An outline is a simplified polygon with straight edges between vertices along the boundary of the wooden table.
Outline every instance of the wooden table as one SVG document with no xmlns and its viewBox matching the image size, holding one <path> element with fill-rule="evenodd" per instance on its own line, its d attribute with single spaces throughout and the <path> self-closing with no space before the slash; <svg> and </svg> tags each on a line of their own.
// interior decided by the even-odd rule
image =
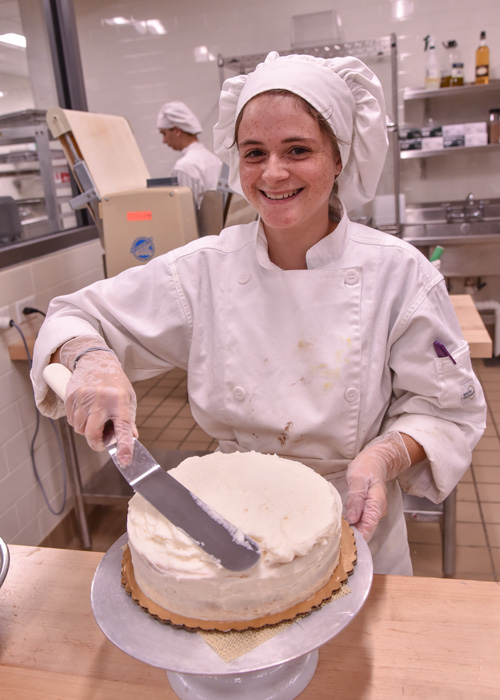
<svg viewBox="0 0 500 700">
<path fill-rule="evenodd" d="M 469 344 L 470 352 L 472 358 L 488 358 L 492 356 L 492 340 L 487 330 L 471 296 L 466 294 L 449 295 L 461 327 L 465 339 Z"/>
<path fill-rule="evenodd" d="M 312 681 L 300 696 L 300 700 L 386 700 L 405 698 L 452 700 L 486 700 L 500 697 L 500 583 L 376 575 L 366 604 L 352 623 L 339 635 L 321 648 L 318 667 Z M 0 594 L 0 697 L 4 700 L 170 700 L 177 697 L 170 688 L 165 671 L 151 667 L 130 657 L 116 647 L 102 634 L 93 617 L 90 601 L 90 587 L 95 570 L 103 555 L 99 553 L 10 545 L 11 565 Z"/>
</svg>

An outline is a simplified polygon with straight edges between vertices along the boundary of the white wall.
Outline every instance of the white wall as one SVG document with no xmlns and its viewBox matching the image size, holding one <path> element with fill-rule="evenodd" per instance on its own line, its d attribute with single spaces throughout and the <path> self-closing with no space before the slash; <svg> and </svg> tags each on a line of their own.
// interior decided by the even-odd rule
<svg viewBox="0 0 500 700">
<path fill-rule="evenodd" d="M 36 417 L 28 361 L 10 361 L 8 346 L 22 340 L 15 327 L 6 331 L 0 331 L 0 536 L 9 543 L 35 545 L 46 537 L 73 504 L 71 486 L 68 482 L 68 501 L 64 513 L 59 517 L 52 515 L 46 505 L 34 475 L 30 453 L 31 443 L 35 429 Z M 101 245 L 95 241 L 39 258 L 30 263 L 13 266 L 0 271 L 0 316 L 14 316 L 16 301 L 33 296 L 36 308 L 46 312 L 49 301 L 56 295 L 70 292 L 103 278 Z M 55 435 L 47 419 L 42 417 L 39 433 L 35 442 L 35 461 L 50 502 L 54 510 L 58 510 L 62 502 L 63 484 L 60 453 Z M 78 436 L 77 444 L 85 481 L 91 476 L 101 463 L 100 458 L 89 450 Z"/>
<path fill-rule="evenodd" d="M 4 94 L 0 101 L 0 114 L 14 112 L 34 108 L 34 103 L 30 80 L 26 77 L 22 76 L 15 76 L 10 74 L 0 73 L 0 89 Z"/>
<path fill-rule="evenodd" d="M 195 47 L 206 46 L 210 55 L 235 56 L 290 48 L 291 16 L 332 9 L 329 0 L 311 0 L 308 4 L 294 0 L 94 0 L 74 0 L 90 111 L 124 115 L 129 119 L 152 176 L 168 175 L 177 156 L 161 143 L 156 127 L 156 114 L 162 103 L 173 98 L 183 100 L 197 113 L 204 127 L 203 141 L 211 147 L 220 85 L 216 60 L 195 61 Z M 466 81 L 473 79 L 474 55 L 481 29 L 487 29 L 490 48 L 492 77 L 500 80 L 500 3 L 496 0 L 438 0 L 336 0 L 334 5 L 343 22 L 345 40 L 370 39 L 396 32 L 398 39 L 400 89 L 422 86 L 424 75 L 423 36 L 433 32 L 439 41 L 456 38 L 465 58 Z M 7 343 L 16 339 L 15 331 L 0 332 L 0 536 L 12 543 L 37 545 L 60 520 L 49 513 L 33 477 L 29 451 L 35 420 L 27 362 L 10 362 Z M 95 242 L 0 271 L 0 315 L 18 300 L 33 293 L 37 306 L 45 311 L 52 296 L 70 291 L 102 277 L 101 247 Z M 487 174 L 477 177 L 485 161 L 475 155 L 466 158 L 457 154 L 451 158 L 437 159 L 424 180 L 417 163 L 404 163 L 404 190 L 409 201 L 427 201 L 466 196 L 472 181 L 477 184 L 476 197 L 498 196 L 498 162 L 489 163 Z M 62 485 L 58 447 L 45 421 L 36 445 L 39 468 L 54 505 L 59 505 Z M 116 16 L 162 20 L 168 32 L 165 36 L 139 35 L 132 27 L 106 27 L 101 20 Z M 16 111 L 25 107 L 46 108 L 47 94 L 53 94 L 49 83 L 47 89 L 34 89 L 35 105 L 27 104 L 26 99 L 2 111 Z M 99 459 L 78 442 L 86 479 L 99 463 Z M 40 64 L 47 65 L 46 43 L 40 39 Z M 36 57 L 30 56 L 30 66 L 36 66 Z M 24 16 L 28 4 L 22 3 Z"/>
<path fill-rule="evenodd" d="M 201 62 L 195 60 L 195 47 L 205 46 L 214 58 L 219 54 L 228 57 L 291 48 L 291 16 L 335 9 L 341 17 L 346 42 L 375 38 L 393 33 L 397 34 L 399 61 L 400 122 L 405 120 L 401 97 L 404 87 L 423 87 L 425 64 L 423 37 L 430 32 L 436 36 L 439 47 L 444 40 L 457 39 L 465 64 L 465 80 L 473 81 L 475 54 L 481 30 L 486 29 L 491 52 L 491 72 L 493 78 L 500 79 L 500 2 L 496 0 L 438 0 L 335 0 L 311 0 L 306 4 L 297 0 L 151 0 L 87 0 L 74 3 L 90 111 L 121 114 L 129 119 L 152 177 L 168 176 L 177 155 L 161 143 L 155 124 L 157 111 L 163 102 L 174 99 L 184 100 L 197 114 L 204 128 L 202 139 L 208 147 L 212 147 L 212 128 L 217 119 L 217 107 L 220 84 L 216 60 Z M 450 158 L 434 158 L 424 174 L 416 161 L 402 163 L 402 187 L 408 202 L 462 199 L 470 190 L 473 171 L 482 171 L 483 175 L 475 183 L 475 195 L 479 197 L 499 197 L 498 156 L 468 155 L 455 154 Z M 168 33 L 161 36 L 141 35 L 130 26 L 112 27 L 102 24 L 102 20 L 113 16 L 133 17 L 137 20 L 157 18 L 163 22 Z M 489 114 L 482 109 L 477 117 L 486 121 Z M 499 96 L 490 107 L 500 106 Z M 225 78 L 233 75 L 226 69 Z"/>
</svg>

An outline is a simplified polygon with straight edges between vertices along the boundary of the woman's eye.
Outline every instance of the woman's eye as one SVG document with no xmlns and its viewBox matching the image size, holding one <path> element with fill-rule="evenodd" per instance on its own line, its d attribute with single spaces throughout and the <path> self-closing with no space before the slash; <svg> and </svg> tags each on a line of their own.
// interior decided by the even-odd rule
<svg viewBox="0 0 500 700">
<path fill-rule="evenodd" d="M 266 155 L 265 154 L 262 150 L 258 149 L 254 149 L 250 151 L 249 151 L 244 154 L 244 158 L 248 160 L 252 160 L 260 158 L 261 158 Z"/>
<path fill-rule="evenodd" d="M 301 146 L 297 146 L 293 148 L 290 150 L 291 155 L 300 156 L 309 154 L 309 149 Z"/>
</svg>

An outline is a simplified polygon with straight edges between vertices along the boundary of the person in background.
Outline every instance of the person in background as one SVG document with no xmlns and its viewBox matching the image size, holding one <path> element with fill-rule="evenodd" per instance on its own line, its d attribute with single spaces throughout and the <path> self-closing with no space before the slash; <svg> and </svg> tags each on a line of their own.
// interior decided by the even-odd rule
<svg viewBox="0 0 500 700">
<path fill-rule="evenodd" d="M 208 190 L 216 190 L 222 164 L 221 160 L 198 140 L 198 135 L 203 131 L 198 119 L 184 103 L 178 101 L 166 102 L 161 108 L 157 118 L 157 126 L 165 144 L 176 151 L 181 151 L 182 155 L 177 161 L 172 172 L 172 177 L 176 177 L 179 185 L 188 187 L 192 190 L 198 209 L 201 204 L 204 192 Z"/>
<path fill-rule="evenodd" d="M 342 494 L 346 517 L 369 542 L 375 573 L 412 574 L 401 489 L 440 502 L 450 493 L 470 465 L 472 451 L 485 429 L 486 409 L 483 391 L 473 372 L 468 346 L 462 334 L 441 273 L 414 247 L 396 237 L 351 221 L 348 213 L 374 197 L 388 148 L 384 99 L 381 84 L 369 68 L 355 57 L 327 58 L 272 53 L 252 73 L 225 80 L 220 97 L 219 120 L 215 128 L 215 150 L 229 166 L 229 186 L 244 195 L 260 214 L 259 221 L 227 228 L 218 235 L 205 237 L 116 276 L 52 301 L 35 345 L 32 379 L 40 411 L 55 418 L 66 412 L 69 421 L 94 449 L 104 449 L 102 434 L 107 419 L 114 421 L 118 458 L 125 467 L 132 459 L 136 400 L 131 381 L 149 378 L 176 367 L 187 369 L 189 402 L 193 416 L 205 432 L 217 439 L 222 452 L 255 450 L 299 460 L 330 480 Z M 58 360 L 73 372 L 63 405 L 42 379 L 45 365 Z"/>
</svg>

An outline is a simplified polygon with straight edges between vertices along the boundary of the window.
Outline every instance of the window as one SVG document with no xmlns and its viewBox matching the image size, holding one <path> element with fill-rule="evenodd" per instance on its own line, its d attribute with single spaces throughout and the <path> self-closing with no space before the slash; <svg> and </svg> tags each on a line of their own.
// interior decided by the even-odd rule
<svg viewBox="0 0 500 700">
<path fill-rule="evenodd" d="M 0 267 L 23 261 L 98 236 L 97 231 L 84 211 L 73 211 L 70 201 L 77 192 L 59 141 L 52 138 L 45 119 L 47 109 L 56 105 L 77 109 L 86 109 L 83 79 L 77 75 L 80 70 L 78 40 L 72 40 L 72 31 L 75 35 L 72 0 L 57 0 L 49 3 L 42 0 L 0 0 Z"/>
</svg>

